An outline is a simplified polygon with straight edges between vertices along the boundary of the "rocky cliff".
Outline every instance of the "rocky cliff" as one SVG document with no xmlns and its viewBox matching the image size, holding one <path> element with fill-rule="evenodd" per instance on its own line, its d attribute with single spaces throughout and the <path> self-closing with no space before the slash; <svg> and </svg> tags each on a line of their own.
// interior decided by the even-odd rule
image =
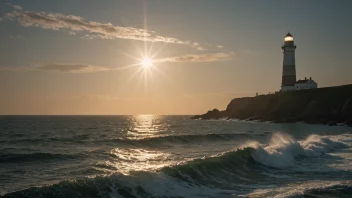
<svg viewBox="0 0 352 198">
<path fill-rule="evenodd" d="M 273 94 L 256 96 L 256 97 L 237 98 L 232 100 L 224 111 L 220 111 L 216 109 L 207 112 L 206 114 L 193 116 L 193 119 L 216 119 L 223 118 L 247 120 L 269 121 L 278 122 L 294 122 L 303 121 L 309 123 L 317 123 L 333 125 L 337 123 L 344 123 L 348 125 L 352 125 L 352 85 L 345 85 L 343 86 L 333 87 L 287 92 L 280 92 Z"/>
</svg>

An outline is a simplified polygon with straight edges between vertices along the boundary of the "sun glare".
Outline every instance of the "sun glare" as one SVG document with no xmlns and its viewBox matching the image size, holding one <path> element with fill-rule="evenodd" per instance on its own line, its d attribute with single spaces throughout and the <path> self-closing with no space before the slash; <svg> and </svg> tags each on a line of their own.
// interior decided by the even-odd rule
<svg viewBox="0 0 352 198">
<path fill-rule="evenodd" d="M 152 66 L 153 62 L 151 58 L 145 57 L 144 57 L 141 63 L 142 66 L 146 68 L 148 68 Z"/>
</svg>

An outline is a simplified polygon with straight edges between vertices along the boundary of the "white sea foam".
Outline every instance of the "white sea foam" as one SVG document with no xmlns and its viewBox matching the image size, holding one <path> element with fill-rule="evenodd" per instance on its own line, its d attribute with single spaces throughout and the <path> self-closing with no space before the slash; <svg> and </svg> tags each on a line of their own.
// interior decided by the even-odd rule
<svg viewBox="0 0 352 198">
<path fill-rule="evenodd" d="M 317 157 L 323 154 L 334 150 L 348 147 L 341 139 L 331 136 L 327 136 L 311 135 L 306 139 L 302 141 L 296 141 L 288 135 L 279 133 L 273 134 L 271 142 L 267 145 L 262 145 L 258 143 L 254 144 L 252 142 L 251 146 L 255 148 L 256 150 L 252 155 L 255 160 L 260 163 L 264 165 L 278 168 L 282 168 L 294 165 L 295 158 L 300 156 L 305 157 Z"/>
<path fill-rule="evenodd" d="M 262 189 L 256 190 L 250 194 L 244 196 L 247 197 L 253 197 L 260 198 L 264 197 L 283 198 L 303 198 L 306 191 L 315 190 L 319 190 L 331 188 L 337 188 L 346 186 L 351 186 L 351 181 L 309 181 L 311 182 L 306 182 L 302 183 L 292 184 L 289 186 L 270 189 Z"/>
</svg>

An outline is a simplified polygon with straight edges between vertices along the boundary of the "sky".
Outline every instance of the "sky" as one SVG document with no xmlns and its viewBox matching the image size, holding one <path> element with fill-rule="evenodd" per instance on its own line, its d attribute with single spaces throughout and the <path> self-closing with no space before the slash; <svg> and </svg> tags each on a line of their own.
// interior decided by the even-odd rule
<svg viewBox="0 0 352 198">
<path fill-rule="evenodd" d="M 147 114 L 172 115 L 199 114 L 214 108 L 225 109 L 231 99 L 278 91 L 281 85 L 282 63 L 282 48 L 284 36 L 289 32 L 293 35 L 296 46 L 296 61 L 297 79 L 311 77 L 322 87 L 352 84 L 351 45 L 352 25 L 352 0 L 333 0 L 266 0 L 231 1 L 225 0 L 107 0 L 102 1 L 90 0 L 30 0 L 0 0 L 0 115 L 124 115 Z M 144 57 L 151 58 L 153 65 L 147 68 L 140 64 Z"/>
</svg>

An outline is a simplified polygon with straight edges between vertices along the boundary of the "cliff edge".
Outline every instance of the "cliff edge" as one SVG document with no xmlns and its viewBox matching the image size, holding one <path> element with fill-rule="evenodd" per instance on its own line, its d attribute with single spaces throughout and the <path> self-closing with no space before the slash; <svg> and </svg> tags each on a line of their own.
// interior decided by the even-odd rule
<svg viewBox="0 0 352 198">
<path fill-rule="evenodd" d="M 232 100 L 224 111 L 220 111 L 216 109 L 209 111 L 205 114 L 192 117 L 194 119 L 218 119 L 222 118 L 246 120 L 271 121 L 274 122 L 296 122 L 301 121 L 309 123 L 316 123 L 334 125 L 337 123 L 343 123 L 352 126 L 352 85 L 346 85 L 342 86 L 287 92 L 279 92 L 274 94 L 262 95 L 254 97 L 236 98 Z"/>
</svg>

